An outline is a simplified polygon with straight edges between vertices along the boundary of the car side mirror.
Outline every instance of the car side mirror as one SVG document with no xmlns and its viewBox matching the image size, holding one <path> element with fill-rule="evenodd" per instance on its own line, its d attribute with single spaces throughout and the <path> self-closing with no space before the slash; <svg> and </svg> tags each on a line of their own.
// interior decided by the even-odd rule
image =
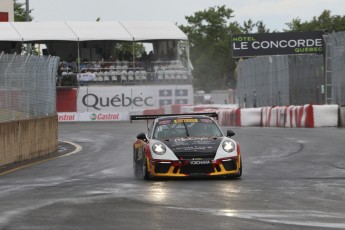
<svg viewBox="0 0 345 230">
<path fill-rule="evenodd" d="M 230 137 L 235 136 L 235 132 L 232 130 L 227 130 L 227 135 L 225 136 Z"/>
<path fill-rule="evenodd" d="M 137 135 L 137 139 L 143 140 L 143 141 L 147 140 L 146 135 L 145 133 L 140 133 Z"/>
</svg>

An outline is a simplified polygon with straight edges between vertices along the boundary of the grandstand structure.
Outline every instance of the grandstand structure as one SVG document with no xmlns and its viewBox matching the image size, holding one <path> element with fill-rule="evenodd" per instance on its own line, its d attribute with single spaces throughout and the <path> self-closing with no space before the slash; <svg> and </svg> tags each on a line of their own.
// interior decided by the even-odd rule
<svg viewBox="0 0 345 230">
<path fill-rule="evenodd" d="M 57 112 L 100 112 L 95 106 L 90 106 L 91 94 L 96 96 L 96 101 L 111 100 L 102 103 L 112 108 L 105 106 L 100 110 L 106 109 L 117 111 L 133 111 L 139 109 L 149 109 L 159 107 L 163 105 L 186 104 L 193 104 L 192 65 L 189 60 L 189 47 L 188 38 L 173 22 L 141 22 L 117 21 L 83 22 L 62 21 L 58 22 L 6 22 L 0 24 L 0 51 L 7 53 L 22 53 L 27 43 L 32 45 L 26 47 L 36 47 L 36 50 L 24 50 L 30 52 L 36 51 L 40 55 L 58 56 L 60 60 L 56 78 L 57 94 Z M 132 52 L 119 52 L 119 47 L 124 44 L 132 46 Z M 145 47 L 145 51 L 141 56 L 137 56 L 136 48 L 138 43 Z M 109 98 L 122 98 L 122 104 L 118 105 Z M 130 107 L 126 103 L 127 98 L 131 103 Z M 144 104 L 140 102 L 146 100 Z"/>
<path fill-rule="evenodd" d="M 59 70 L 58 86 L 75 85 L 76 81 L 83 83 L 121 83 L 172 82 L 186 81 L 191 80 L 188 45 L 188 38 L 176 25 L 170 22 L 122 22 L 118 21 L 106 22 L 9 22 L 0 24 L 0 50 L 9 53 L 21 53 L 23 44 L 42 44 L 47 48 L 37 51 L 46 55 L 59 56 L 61 61 Z M 133 44 L 133 55 L 120 53 L 116 53 L 116 47 L 125 42 Z M 139 57 L 134 55 L 134 43 L 141 43 L 152 50 Z"/>
</svg>

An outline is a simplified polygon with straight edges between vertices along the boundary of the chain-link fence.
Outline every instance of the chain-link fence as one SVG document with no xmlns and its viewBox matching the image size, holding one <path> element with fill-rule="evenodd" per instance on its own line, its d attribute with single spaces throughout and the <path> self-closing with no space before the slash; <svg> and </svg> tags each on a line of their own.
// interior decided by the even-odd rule
<svg viewBox="0 0 345 230">
<path fill-rule="evenodd" d="M 277 106 L 286 105 L 301 105 L 309 103 L 316 104 L 323 104 L 323 97 L 324 74 L 323 67 L 323 55 L 295 55 L 285 56 L 264 56 L 252 58 L 239 62 L 237 68 L 237 94 L 240 106 L 245 107 Z"/>
<path fill-rule="evenodd" d="M 59 61 L 59 57 L 11 54 L 0 53 L 0 122 L 13 120 L 17 120 L 56 114 L 56 79 L 57 69 Z"/>
<path fill-rule="evenodd" d="M 327 103 L 338 104 L 344 106 L 345 104 L 345 32 L 343 31 L 324 35 L 324 39 L 326 44 L 326 56 L 325 60 L 326 72 L 326 91 Z"/>
</svg>

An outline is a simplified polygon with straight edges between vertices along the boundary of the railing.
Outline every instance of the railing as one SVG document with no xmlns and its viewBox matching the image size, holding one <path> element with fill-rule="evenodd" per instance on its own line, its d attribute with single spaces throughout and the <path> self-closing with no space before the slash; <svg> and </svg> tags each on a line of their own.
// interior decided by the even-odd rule
<svg viewBox="0 0 345 230">
<path fill-rule="evenodd" d="M 191 83 L 192 79 L 191 73 L 182 65 L 180 61 L 175 60 L 173 61 L 156 61 L 148 63 L 138 63 L 134 64 L 129 62 L 112 62 L 90 63 L 85 63 L 85 65 L 81 65 L 81 71 L 77 72 L 75 67 L 72 65 L 64 63 L 60 64 L 59 74 L 57 82 L 57 86 L 73 86 L 89 84 L 148 84 L 163 83 L 167 84 L 172 83 L 176 84 L 181 83 Z"/>
</svg>

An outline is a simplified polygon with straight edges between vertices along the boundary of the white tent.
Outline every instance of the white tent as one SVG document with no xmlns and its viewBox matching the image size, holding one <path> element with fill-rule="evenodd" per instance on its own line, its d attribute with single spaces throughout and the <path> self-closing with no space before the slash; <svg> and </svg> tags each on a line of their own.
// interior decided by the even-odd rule
<svg viewBox="0 0 345 230">
<path fill-rule="evenodd" d="M 76 35 L 79 39 L 79 41 L 83 41 L 104 40 L 128 41 L 133 41 L 133 38 L 119 22 L 115 21 L 109 22 L 104 21 L 100 22 L 66 22 L 70 28 Z"/>
<path fill-rule="evenodd" d="M 187 36 L 172 22 L 121 22 L 117 21 L 107 22 L 66 22 L 62 21 L 60 22 L 4 22 L 0 23 L 0 41 L 21 41 L 25 42 L 36 41 L 85 41 L 102 40 L 125 41 L 136 41 L 159 40 L 188 40 Z"/>
<path fill-rule="evenodd" d="M 91 59 L 100 59 L 112 56 L 114 44 L 118 42 L 128 41 L 152 43 L 155 54 L 165 56 L 174 48 L 178 47 L 177 43 L 182 40 L 187 42 L 188 38 L 173 22 L 141 21 L 118 21 L 82 22 L 60 21 L 58 22 L 4 22 L 0 23 L 0 50 L 11 50 L 16 52 L 20 52 L 19 43 L 28 43 L 45 44 L 47 48 L 43 52 L 54 55 L 60 56 L 62 60 L 75 59 L 81 60 L 82 58 Z M 179 52 L 174 52 L 173 55 L 177 56 Z M 133 62 L 135 62 L 135 57 L 133 51 Z"/>
<path fill-rule="evenodd" d="M 62 41 L 78 41 L 78 37 L 68 26 L 65 22 L 12 22 L 11 24 L 22 38 L 22 41 L 49 41 L 53 40 Z"/>
<path fill-rule="evenodd" d="M 12 25 L 13 24 L 1 22 L 0 25 L 0 41 L 22 41 L 22 38 L 15 29 Z"/>
<path fill-rule="evenodd" d="M 127 22 L 121 22 L 121 23 L 126 30 L 130 33 L 135 41 L 159 40 L 187 40 L 188 38 L 187 37 L 174 23 L 170 22 L 146 22 L 136 21 L 138 22 L 133 21 Z"/>
</svg>

